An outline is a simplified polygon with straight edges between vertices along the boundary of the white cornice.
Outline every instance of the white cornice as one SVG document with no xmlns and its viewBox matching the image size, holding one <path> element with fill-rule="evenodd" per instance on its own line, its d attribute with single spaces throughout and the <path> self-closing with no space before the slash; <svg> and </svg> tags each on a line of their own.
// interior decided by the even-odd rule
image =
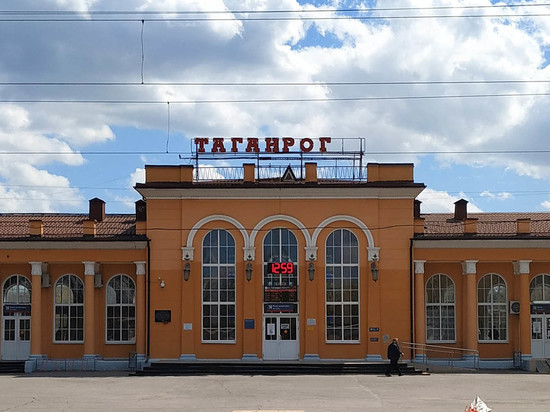
<svg viewBox="0 0 550 412">
<path fill-rule="evenodd" d="M 550 248 L 550 239 L 473 239 L 469 240 L 461 239 L 433 239 L 427 240 L 417 239 L 413 239 L 413 245 L 415 249 L 515 249 L 519 248 L 534 249 L 543 249 Z"/>
<path fill-rule="evenodd" d="M 0 250 L 111 250 L 115 249 L 124 250 L 137 250 L 146 249 L 147 243 L 144 241 L 131 241 L 93 242 L 63 241 L 37 241 L 30 240 L 26 241 L 0 241 Z"/>
<path fill-rule="evenodd" d="M 361 186 L 351 187 L 321 187 L 298 186 L 285 188 L 277 187 L 272 188 L 260 187 L 239 188 L 227 187 L 205 188 L 138 188 L 137 190 L 145 199 L 264 199 L 351 199 L 355 198 L 362 199 L 409 199 L 416 198 L 422 191 L 423 187 L 365 187 Z"/>
</svg>

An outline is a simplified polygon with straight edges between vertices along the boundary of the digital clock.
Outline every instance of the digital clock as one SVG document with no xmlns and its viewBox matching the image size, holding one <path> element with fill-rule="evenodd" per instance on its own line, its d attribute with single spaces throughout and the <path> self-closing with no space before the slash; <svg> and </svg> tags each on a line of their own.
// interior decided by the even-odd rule
<svg viewBox="0 0 550 412">
<path fill-rule="evenodd" d="M 267 272 L 273 274 L 282 274 L 291 275 L 295 274 L 295 265 L 291 262 L 269 262 L 267 265 Z"/>
</svg>

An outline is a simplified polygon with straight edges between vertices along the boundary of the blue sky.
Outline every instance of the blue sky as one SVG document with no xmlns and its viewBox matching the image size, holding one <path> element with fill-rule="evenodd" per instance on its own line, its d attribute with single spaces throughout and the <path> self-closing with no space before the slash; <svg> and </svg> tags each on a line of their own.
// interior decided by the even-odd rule
<svg viewBox="0 0 550 412">
<path fill-rule="evenodd" d="M 364 137 L 368 141 L 365 162 L 415 162 L 415 179 L 428 185 L 421 197 L 424 212 L 450 212 L 456 199 L 467 198 L 473 211 L 550 211 L 550 138 L 550 95 L 550 6 L 533 7 L 534 1 L 444 0 L 415 0 L 339 1 L 251 0 L 245 3 L 235 0 L 5 0 L 0 7 L 0 39 L 0 71 L 0 212 L 86 212 L 89 198 L 102 197 L 111 213 L 131 213 L 138 195 L 131 187 L 142 178 L 144 164 L 181 164 L 180 153 L 188 153 L 193 136 L 223 136 Z M 46 15 L 13 14 L 6 11 L 49 10 L 63 13 L 50 18 L 73 17 L 80 21 L 29 21 Z M 334 9 L 367 9 L 367 15 L 391 17 L 367 20 L 352 19 L 356 12 L 336 13 Z M 303 85 L 269 86 L 227 85 L 239 83 L 299 83 Z M 209 21 L 166 21 L 167 17 L 209 17 Z M 82 82 L 138 82 L 134 85 L 78 85 Z M 283 14 L 234 13 L 241 10 L 284 10 Z M 156 101 L 148 104 L 116 104 L 112 101 Z M 236 103 L 265 98 L 281 100 L 277 102 Z M 95 21 L 98 17 L 129 19 L 133 21 Z M 195 103 L 198 99 L 231 101 L 224 103 Z M 431 14 L 452 14 L 456 17 L 425 18 Z M 251 20 L 247 19 L 285 17 L 291 20 Z M 322 102 L 289 101 L 295 99 L 326 99 Z M 96 14 L 110 10 L 127 11 L 122 14 Z M 152 14 L 158 12 L 179 11 L 179 15 Z M 333 84 L 340 82 L 364 83 L 351 86 Z M 87 104 L 82 100 L 99 100 L 104 103 Z M 63 82 L 55 85 L 21 83 Z M 464 17 L 470 14 L 502 17 Z M 201 85 L 182 85 L 178 82 L 193 82 Z M 71 100 L 63 105 L 53 100 Z"/>
</svg>

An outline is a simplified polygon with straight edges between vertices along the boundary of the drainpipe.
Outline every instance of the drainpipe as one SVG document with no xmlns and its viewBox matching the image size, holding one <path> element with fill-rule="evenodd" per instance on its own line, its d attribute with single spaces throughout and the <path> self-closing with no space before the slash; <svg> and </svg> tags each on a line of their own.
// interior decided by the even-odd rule
<svg viewBox="0 0 550 412">
<path fill-rule="evenodd" d="M 413 290 L 414 284 L 414 278 L 413 255 L 413 238 L 410 239 L 409 254 L 409 259 L 410 281 L 409 295 L 410 301 L 410 342 L 414 344 L 414 312 L 413 314 L 414 308 L 414 288 Z M 411 360 L 413 360 L 414 352 L 413 346 L 411 349 Z"/>
<path fill-rule="evenodd" d="M 151 258 L 150 247 L 150 239 L 147 239 L 147 278 L 146 282 L 147 286 L 147 306 L 146 313 L 147 311 L 146 320 L 146 362 L 148 362 L 150 357 L 150 314 L 151 310 L 150 303 L 150 292 L 151 286 L 150 282 L 151 276 L 151 268 L 150 270 L 151 263 L 150 256 Z"/>
</svg>

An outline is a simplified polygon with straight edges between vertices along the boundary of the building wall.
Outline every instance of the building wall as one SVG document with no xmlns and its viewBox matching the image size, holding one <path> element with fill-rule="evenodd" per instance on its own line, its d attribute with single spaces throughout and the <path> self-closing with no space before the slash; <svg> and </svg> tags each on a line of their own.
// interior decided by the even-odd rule
<svg viewBox="0 0 550 412">
<path fill-rule="evenodd" d="M 300 357 L 315 355 L 323 359 L 364 358 L 368 355 L 385 356 L 385 345 L 382 341 L 384 335 L 401 337 L 405 340 L 410 339 L 410 285 L 409 240 L 412 236 L 413 199 L 352 199 L 348 198 L 332 199 L 257 199 L 252 192 L 247 199 L 147 199 L 148 235 L 151 240 L 151 357 L 155 359 L 185 357 L 189 356 L 201 359 L 239 359 L 246 355 L 262 356 L 263 291 L 262 286 L 262 242 L 267 231 L 273 228 L 289 228 L 298 239 L 299 264 L 299 309 Z M 349 228 L 359 240 L 360 260 L 360 344 L 346 344 L 325 343 L 325 287 L 324 280 L 325 242 L 328 235 L 336 228 Z M 201 343 L 201 302 L 202 240 L 210 229 L 226 229 L 234 236 L 237 253 L 236 272 L 237 282 L 236 343 Z M 188 234 L 200 221 L 216 215 L 223 215 L 240 223 L 248 235 L 264 219 L 283 216 L 262 226 L 255 240 L 255 258 L 253 262 L 253 279 L 249 282 L 244 279 L 245 264 L 243 235 L 233 223 L 218 217 L 201 226 L 193 240 L 193 257 L 189 282 L 183 281 L 182 247 L 187 245 Z M 317 251 L 315 281 L 308 280 L 305 236 L 293 220 L 298 220 L 310 237 L 322 222 L 335 216 L 345 216 L 360 220 L 372 233 L 374 244 L 369 245 L 363 231 L 354 223 L 343 218 L 320 230 L 316 245 Z M 367 250 L 368 246 L 380 247 L 380 279 L 377 283 L 372 280 Z M 171 310 L 173 320 L 166 324 L 154 321 L 154 310 Z M 254 319 L 255 329 L 244 329 L 244 319 Z M 165 281 L 165 288 L 159 288 L 159 278 Z M 192 325 L 192 330 L 183 330 L 183 324 Z M 315 319 L 315 325 L 307 324 L 307 319 Z M 369 332 L 369 328 L 377 328 L 376 332 Z"/>
</svg>

